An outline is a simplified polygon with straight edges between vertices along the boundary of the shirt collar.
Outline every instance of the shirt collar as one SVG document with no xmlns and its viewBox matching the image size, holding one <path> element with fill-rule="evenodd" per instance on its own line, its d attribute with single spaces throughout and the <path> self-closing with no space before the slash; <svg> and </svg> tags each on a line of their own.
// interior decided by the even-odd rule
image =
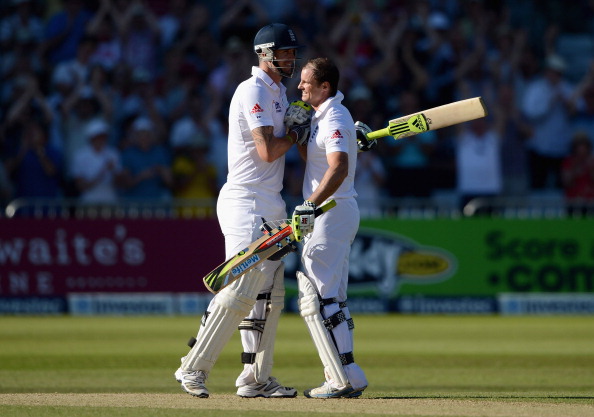
<svg viewBox="0 0 594 417">
<path fill-rule="evenodd" d="M 272 80 L 272 79 L 265 71 L 258 67 L 254 66 L 252 68 L 252 75 L 257 77 L 263 80 L 264 84 L 265 83 L 271 88 L 276 91 L 280 88 L 280 86 Z"/>
<path fill-rule="evenodd" d="M 315 114 L 314 117 L 318 118 L 330 107 L 332 103 L 341 103 L 344 98 L 344 94 L 339 91 L 337 91 L 336 95 L 332 97 L 330 97 L 321 104 Z"/>
</svg>

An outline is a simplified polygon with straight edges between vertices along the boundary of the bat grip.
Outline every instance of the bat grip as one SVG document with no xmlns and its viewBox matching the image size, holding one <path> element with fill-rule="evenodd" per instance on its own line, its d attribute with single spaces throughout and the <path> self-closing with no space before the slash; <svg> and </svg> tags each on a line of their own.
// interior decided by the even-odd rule
<svg viewBox="0 0 594 417">
<path fill-rule="evenodd" d="M 376 139 L 388 136 L 390 136 L 390 132 L 389 127 L 386 127 L 386 128 L 375 131 L 369 132 L 366 136 L 370 139 Z"/>
<path fill-rule="evenodd" d="M 330 209 L 336 206 L 336 201 L 334 200 L 329 200 L 324 204 L 315 209 L 314 214 L 315 218 L 319 216 Z"/>
</svg>

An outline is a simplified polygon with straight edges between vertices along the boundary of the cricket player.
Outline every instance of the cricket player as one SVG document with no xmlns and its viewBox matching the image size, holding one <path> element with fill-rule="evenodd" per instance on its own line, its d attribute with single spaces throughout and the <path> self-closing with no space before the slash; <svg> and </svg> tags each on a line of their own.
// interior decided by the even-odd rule
<svg viewBox="0 0 594 417">
<path fill-rule="evenodd" d="M 292 122 L 288 134 L 284 121 L 289 106 L 285 86 L 280 82 L 285 77 L 292 77 L 295 71 L 297 50 L 300 46 L 293 31 L 284 24 L 275 23 L 263 27 L 254 38 L 254 50 L 259 59 L 259 66 L 252 68 L 252 76 L 238 86 L 230 104 L 229 119 L 228 162 L 229 174 L 217 201 L 217 215 L 225 240 L 226 258 L 236 254 L 262 235 L 260 228 L 263 219 L 270 220 L 287 218 L 286 206 L 280 195 L 284 172 L 284 156 L 293 144 L 307 142 L 311 116 Z M 241 358 L 244 368 L 236 381 L 237 395 L 243 397 L 294 397 L 298 394 L 294 388 L 282 386 L 271 374 L 275 336 L 279 317 L 284 306 L 284 270 L 282 261 L 267 260 L 216 295 L 205 313 L 194 345 L 175 374 L 184 391 L 194 396 L 204 398 L 210 396 L 204 382 L 223 348 L 235 330 L 240 329 L 243 348 Z"/>
<path fill-rule="evenodd" d="M 339 69 L 327 58 L 316 58 L 308 61 L 301 71 L 301 79 L 298 87 L 302 93 L 302 100 L 312 106 L 315 112 L 311 121 L 311 134 L 307 146 L 299 147 L 300 154 L 306 159 L 306 169 L 303 187 L 304 203 L 294 209 L 293 220 L 301 221 L 300 229 L 303 234 L 302 270 L 297 272 L 300 312 L 307 325 L 324 367 L 325 381 L 320 387 L 306 390 L 304 396 L 314 398 L 351 398 L 360 396 L 368 383 L 363 370 L 355 363 L 353 353 L 353 322 L 346 304 L 350 248 L 358 229 L 360 216 L 354 186 L 354 181 L 358 150 L 357 137 L 360 132 L 364 137 L 371 129 L 358 121 L 356 126 L 349 112 L 342 103 L 344 96 L 337 88 L 339 79 Z M 336 207 L 316 219 L 314 228 L 314 209 L 329 199 L 337 200 Z"/>
</svg>

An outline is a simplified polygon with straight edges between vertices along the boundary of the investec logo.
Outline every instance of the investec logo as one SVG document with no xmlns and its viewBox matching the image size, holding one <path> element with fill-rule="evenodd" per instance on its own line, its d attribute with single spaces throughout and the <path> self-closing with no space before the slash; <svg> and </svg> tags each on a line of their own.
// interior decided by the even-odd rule
<svg viewBox="0 0 594 417">
<path fill-rule="evenodd" d="M 243 262 L 235 267 L 231 271 L 234 276 L 238 276 L 239 275 L 253 264 L 259 261 L 260 257 L 256 254 L 248 258 Z"/>
</svg>

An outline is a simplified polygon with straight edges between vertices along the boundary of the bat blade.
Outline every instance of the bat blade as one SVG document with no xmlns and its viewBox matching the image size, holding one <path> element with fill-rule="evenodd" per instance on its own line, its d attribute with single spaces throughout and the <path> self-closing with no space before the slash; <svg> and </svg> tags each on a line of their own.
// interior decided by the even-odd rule
<svg viewBox="0 0 594 417">
<path fill-rule="evenodd" d="M 267 234 L 254 241 L 247 247 L 221 264 L 203 278 L 203 282 L 206 288 L 211 292 L 215 294 L 276 253 L 288 245 L 295 241 L 293 230 L 291 225 L 283 222 L 276 228 L 269 230 Z M 316 209 L 315 216 L 319 216 L 336 205 L 336 200 L 331 200 Z"/>
<path fill-rule="evenodd" d="M 429 109 L 391 120 L 386 128 L 371 132 L 367 136 L 371 139 L 376 139 L 387 136 L 392 136 L 396 139 L 404 138 L 422 133 L 429 130 L 435 130 L 446 127 L 484 117 L 488 114 L 486 107 L 481 97 L 472 98 L 451 103 Z"/>
</svg>

